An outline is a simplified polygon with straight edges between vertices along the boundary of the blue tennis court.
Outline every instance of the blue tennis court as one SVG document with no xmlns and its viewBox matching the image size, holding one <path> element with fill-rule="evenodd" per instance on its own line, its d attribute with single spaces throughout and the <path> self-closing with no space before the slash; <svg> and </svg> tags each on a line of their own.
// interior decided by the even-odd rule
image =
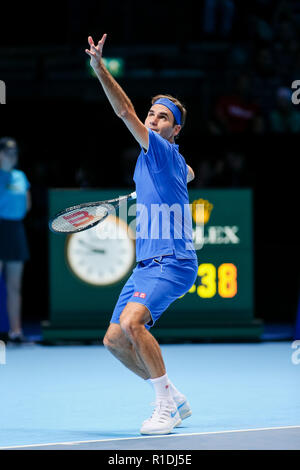
<svg viewBox="0 0 300 470">
<path fill-rule="evenodd" d="M 169 377 L 188 398 L 194 413 L 169 435 L 161 436 L 140 436 L 139 431 L 142 421 L 150 416 L 155 394 L 148 384 L 127 370 L 100 345 L 45 346 L 37 344 L 18 346 L 6 346 L 6 364 L 0 365 L 1 388 L 0 419 L 0 449 L 130 449 L 246 449 L 300 449 L 300 365 L 292 360 L 292 341 L 271 341 L 258 343 L 202 344 L 161 345 Z"/>
</svg>

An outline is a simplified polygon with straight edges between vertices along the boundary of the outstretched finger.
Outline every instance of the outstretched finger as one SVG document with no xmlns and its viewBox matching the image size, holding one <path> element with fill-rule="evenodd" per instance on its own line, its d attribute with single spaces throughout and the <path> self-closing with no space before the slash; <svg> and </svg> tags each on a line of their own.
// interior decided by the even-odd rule
<svg viewBox="0 0 300 470">
<path fill-rule="evenodd" d="M 105 42 L 107 36 L 106 32 L 105 35 L 104 33 L 101 39 L 101 40 L 98 41 L 98 45 L 101 44 L 103 46 Z"/>
<path fill-rule="evenodd" d="M 89 46 L 93 45 L 94 47 L 94 42 L 92 37 L 90 35 L 88 38 L 88 43 L 91 45 Z"/>
</svg>

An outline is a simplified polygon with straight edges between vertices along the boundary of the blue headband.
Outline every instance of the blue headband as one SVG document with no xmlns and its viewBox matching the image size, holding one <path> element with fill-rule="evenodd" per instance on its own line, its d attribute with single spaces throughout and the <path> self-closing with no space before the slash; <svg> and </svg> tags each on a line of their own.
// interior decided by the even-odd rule
<svg viewBox="0 0 300 470">
<path fill-rule="evenodd" d="M 170 100 L 167 98 L 161 98 L 154 102 L 153 105 L 157 104 L 161 104 L 167 107 L 172 113 L 175 119 L 176 124 L 182 125 L 181 124 L 181 112 L 177 106 Z"/>
</svg>

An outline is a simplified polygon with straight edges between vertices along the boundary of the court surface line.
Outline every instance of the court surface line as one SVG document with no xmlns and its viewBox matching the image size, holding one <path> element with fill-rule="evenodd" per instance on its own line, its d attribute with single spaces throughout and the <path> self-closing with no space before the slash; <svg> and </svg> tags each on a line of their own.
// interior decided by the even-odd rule
<svg viewBox="0 0 300 470">
<path fill-rule="evenodd" d="M 195 433 L 176 434 L 160 435 L 141 436 L 126 438 L 115 438 L 95 440 L 81 441 L 58 442 L 50 443 L 44 443 L 24 445 L 10 446 L 4 447 L 0 447 L 0 450 L 9 449 L 37 447 L 61 445 L 71 445 L 84 444 L 105 442 L 138 440 L 149 439 L 162 438 L 166 438 L 173 437 L 171 438 L 190 436 L 210 435 L 217 434 L 223 434 L 244 432 L 263 431 L 269 431 L 287 429 L 295 429 L 300 428 L 300 425 L 296 425 L 294 426 L 285 426 L 275 427 L 257 428 L 233 430 L 214 431 Z"/>
</svg>

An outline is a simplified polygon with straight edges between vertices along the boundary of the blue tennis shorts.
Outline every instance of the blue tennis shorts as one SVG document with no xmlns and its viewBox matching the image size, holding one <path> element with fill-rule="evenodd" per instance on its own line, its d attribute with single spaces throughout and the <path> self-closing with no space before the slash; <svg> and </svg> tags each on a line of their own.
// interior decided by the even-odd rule
<svg viewBox="0 0 300 470">
<path fill-rule="evenodd" d="M 142 261 L 138 263 L 129 279 L 128 279 L 121 292 L 117 303 L 112 314 L 111 323 L 120 323 L 119 319 L 122 312 L 128 302 L 136 302 L 145 305 L 148 309 L 151 315 L 151 321 L 144 326 L 148 329 L 150 329 L 172 302 L 187 292 L 196 280 L 198 267 L 197 261 L 193 259 L 176 259 L 174 255 L 166 255 Z"/>
</svg>

